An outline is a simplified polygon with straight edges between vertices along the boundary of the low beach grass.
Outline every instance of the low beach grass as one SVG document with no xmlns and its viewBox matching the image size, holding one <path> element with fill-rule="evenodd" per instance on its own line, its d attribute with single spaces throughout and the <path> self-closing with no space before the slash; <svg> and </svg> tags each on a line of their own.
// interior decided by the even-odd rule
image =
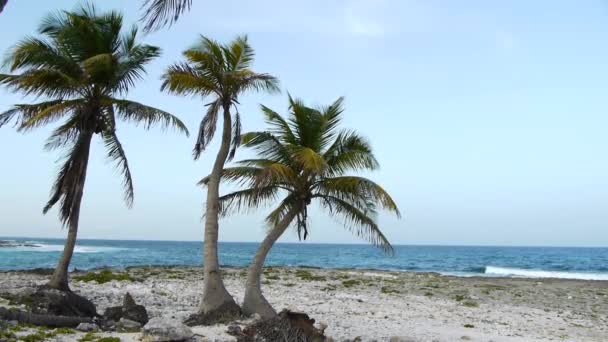
<svg viewBox="0 0 608 342">
<path fill-rule="evenodd" d="M 125 272 L 114 272 L 108 269 L 105 269 L 98 272 L 90 272 L 83 275 L 77 275 L 72 278 L 77 281 L 88 282 L 96 282 L 99 284 L 103 284 L 112 281 L 127 281 L 132 282 L 136 281 L 129 273 Z"/>
</svg>

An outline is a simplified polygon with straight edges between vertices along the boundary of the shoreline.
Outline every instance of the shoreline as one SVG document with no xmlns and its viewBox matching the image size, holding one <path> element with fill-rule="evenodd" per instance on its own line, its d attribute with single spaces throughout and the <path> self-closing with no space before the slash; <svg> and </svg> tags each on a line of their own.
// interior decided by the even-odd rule
<svg viewBox="0 0 608 342">
<path fill-rule="evenodd" d="M 291 266 L 279 265 L 269 265 L 264 268 L 287 269 L 304 269 L 326 271 L 356 271 L 365 272 L 432 275 L 438 276 L 479 280 L 488 279 L 520 279 L 542 281 L 563 281 L 590 282 L 608 283 L 608 279 L 588 279 L 559 277 L 537 276 L 521 276 L 515 275 L 511 276 L 496 274 L 491 274 L 475 272 L 454 272 L 402 270 L 390 269 L 364 268 L 342 268 L 324 267 L 304 265 Z M 114 270 L 133 270 L 151 268 L 161 268 L 174 269 L 179 268 L 200 269 L 202 273 L 203 265 L 157 264 L 152 265 L 138 265 L 121 267 L 109 266 L 101 266 L 89 268 L 73 268 L 69 273 L 82 273 L 93 272 L 107 269 Z M 38 268 L 0 270 L 0 274 L 5 273 L 24 273 L 45 275 L 53 272 L 54 268 Z M 246 270 L 248 267 L 233 265 L 220 265 L 220 269 L 231 269 Z M 534 271 L 550 273 L 570 273 L 567 271 L 548 271 L 532 269 L 527 271 Z M 573 274 L 590 274 L 588 275 L 600 274 L 595 272 L 569 272 Z"/>
<path fill-rule="evenodd" d="M 388 341 L 392 337 L 408 338 L 414 341 L 452 341 L 461 339 L 476 341 L 604 341 L 608 333 L 608 282 L 576 279 L 468 277 L 447 276 L 430 272 L 425 273 L 354 269 L 330 269 L 291 267 L 266 267 L 262 281 L 264 294 L 278 312 L 284 308 L 307 313 L 313 318 L 328 325 L 326 333 L 338 341 L 360 337 L 365 341 L 371 340 Z M 107 307 L 119 304 L 126 292 L 131 293 L 138 303 L 147 307 L 151 317 L 166 317 L 179 320 L 196 311 L 202 286 L 202 268 L 177 266 L 131 267 L 116 271 L 128 274 L 132 281 L 111 281 L 103 284 L 75 280 L 77 277 L 93 271 L 80 271 L 72 274 L 72 286 L 74 291 L 92 300 L 101 312 Z M 20 291 L 43 284 L 47 276 L 25 271 L 0 272 L 0 293 Z M 224 268 L 224 280 L 228 289 L 238 302 L 242 300 L 246 268 Z M 226 326 L 196 327 L 195 332 L 213 340 L 230 341 L 231 337 L 225 334 Z M 126 342 L 136 335 L 120 337 Z"/>
</svg>

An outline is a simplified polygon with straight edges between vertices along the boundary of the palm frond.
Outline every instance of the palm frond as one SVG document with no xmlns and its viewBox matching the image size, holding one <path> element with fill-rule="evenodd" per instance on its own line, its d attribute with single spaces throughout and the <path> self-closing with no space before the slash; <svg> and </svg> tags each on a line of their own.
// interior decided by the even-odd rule
<svg viewBox="0 0 608 342">
<path fill-rule="evenodd" d="M 198 159 L 209 143 L 213 138 L 216 131 L 219 112 L 221 108 L 221 104 L 219 100 L 216 100 L 206 105 L 208 108 L 206 114 L 201 121 L 197 137 L 197 140 L 193 149 L 193 157 L 195 160 Z"/>
<path fill-rule="evenodd" d="M 34 114 L 32 115 L 20 125 L 19 130 L 24 131 L 45 125 L 73 112 L 78 111 L 82 104 L 82 99 L 75 99 L 77 100 L 59 101 L 53 101 L 57 103 L 51 105 L 37 106 L 26 105 Z"/>
<path fill-rule="evenodd" d="M 343 199 L 353 198 L 357 197 L 366 199 L 378 203 L 380 207 L 391 212 L 400 217 L 400 212 L 396 204 L 390 195 L 380 186 L 374 182 L 364 177 L 348 176 L 339 176 L 341 177 L 326 178 L 319 180 L 314 186 L 319 194 L 332 196 Z"/>
<path fill-rule="evenodd" d="M 181 15 L 190 9 L 192 4 L 192 0 L 146 0 L 141 8 L 145 11 L 144 12 L 140 20 L 144 22 L 144 28 L 146 32 L 157 30 L 168 25 L 171 25 L 177 21 Z"/>
<path fill-rule="evenodd" d="M 200 71 L 186 63 L 177 63 L 169 67 L 162 77 L 161 91 L 167 91 L 173 94 L 185 96 L 199 95 L 204 97 L 219 91 L 217 83 Z"/>
<path fill-rule="evenodd" d="M 51 197 L 43 209 L 43 213 L 47 213 L 57 202 L 61 201 L 59 214 L 60 218 L 64 225 L 70 225 L 77 221 L 76 209 L 80 204 L 80 196 L 81 198 L 88 164 L 88 160 L 93 132 L 89 131 L 80 132 L 76 140 L 70 150 L 66 155 L 62 166 L 52 188 Z"/>
<path fill-rule="evenodd" d="M 239 166 L 237 167 L 224 168 L 221 173 L 221 178 L 222 182 L 233 182 L 242 186 L 255 186 L 255 181 L 260 175 L 262 169 L 258 167 L 244 166 Z M 210 176 L 206 176 L 197 183 L 197 185 L 205 186 L 209 183 Z"/>
<path fill-rule="evenodd" d="M 385 252 L 390 254 L 394 253 L 393 248 L 388 240 L 379 228 L 375 221 L 371 216 L 372 212 L 364 212 L 347 202 L 339 198 L 331 196 L 321 196 L 320 198 L 322 206 L 327 209 L 330 214 L 341 216 L 344 220 L 344 226 L 358 237 L 359 237 L 368 241 L 373 245 L 379 247 Z"/>
<path fill-rule="evenodd" d="M 106 100 L 108 105 L 112 105 L 116 108 L 118 117 L 126 121 L 132 122 L 136 124 L 142 124 L 145 129 L 149 129 L 156 124 L 160 124 L 163 129 L 171 127 L 182 133 L 189 135 L 188 129 L 180 119 L 170 113 L 133 101 L 110 98 Z"/>
<path fill-rule="evenodd" d="M 107 155 L 108 159 L 116 163 L 116 165 L 120 170 L 123 177 L 124 198 L 128 207 L 132 207 L 134 199 L 134 191 L 133 182 L 127 158 L 123 148 L 114 130 L 103 130 L 102 135 L 104 143 L 107 150 Z"/>
<path fill-rule="evenodd" d="M 251 209 L 266 206 L 275 201 L 277 197 L 278 189 L 275 187 L 269 186 L 271 187 L 257 187 L 236 191 L 226 195 L 219 197 L 219 210 L 221 215 L 225 216 L 231 213 L 244 213 Z"/>
<path fill-rule="evenodd" d="M 367 140 L 353 131 L 349 131 L 345 130 L 340 132 L 334 140 L 333 144 L 324 152 L 323 157 L 327 162 L 330 173 L 334 175 L 340 175 L 349 170 L 376 170 L 379 166 L 378 162 L 373 154 L 371 146 Z"/>
</svg>

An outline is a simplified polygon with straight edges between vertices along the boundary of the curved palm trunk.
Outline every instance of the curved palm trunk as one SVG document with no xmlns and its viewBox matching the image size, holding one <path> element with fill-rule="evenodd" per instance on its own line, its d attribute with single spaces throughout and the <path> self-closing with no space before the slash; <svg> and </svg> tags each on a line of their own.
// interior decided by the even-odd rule
<svg viewBox="0 0 608 342">
<path fill-rule="evenodd" d="M 276 316 L 276 312 L 263 295 L 261 289 L 260 281 L 264 263 L 267 255 L 274 244 L 285 231 L 298 213 L 298 209 L 294 207 L 282 219 L 267 235 L 260 245 L 252 262 L 249 268 L 242 310 L 247 315 L 259 314 L 264 320 Z"/>
<path fill-rule="evenodd" d="M 205 222 L 204 245 L 204 282 L 203 297 L 200 309 L 201 313 L 205 314 L 223 307 L 238 307 L 231 295 L 227 291 L 222 280 L 219 265 L 217 243 L 218 245 L 218 234 L 219 186 L 221 174 L 228 156 L 231 140 L 231 134 L 232 126 L 229 106 L 224 106 L 223 121 L 223 129 L 221 145 L 219 150 L 211 173 L 209 177 L 207 196 Z"/>
<path fill-rule="evenodd" d="M 69 228 L 62 255 L 58 263 L 50 280 L 46 286 L 63 291 L 70 291 L 68 279 L 68 269 L 72 258 L 77 236 L 79 221 L 79 217 L 81 204 L 86 177 L 90 148 L 93 132 L 83 132 L 82 150 L 75 152 L 81 154 L 79 159 L 80 163 L 75 166 L 74 174 L 78 177 L 74 191 L 74 199 L 72 204 Z"/>
</svg>

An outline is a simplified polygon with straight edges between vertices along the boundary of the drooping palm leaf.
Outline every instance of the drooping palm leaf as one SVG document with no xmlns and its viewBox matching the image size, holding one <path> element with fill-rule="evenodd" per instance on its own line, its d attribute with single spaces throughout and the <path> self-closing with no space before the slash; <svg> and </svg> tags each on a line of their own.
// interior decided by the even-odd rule
<svg viewBox="0 0 608 342">
<path fill-rule="evenodd" d="M 144 12 L 141 19 L 145 24 L 144 29 L 148 32 L 153 31 L 168 25 L 171 25 L 177 21 L 181 15 L 190 9 L 192 4 L 192 0 L 146 0 L 143 5 L 142 8 Z"/>
</svg>

